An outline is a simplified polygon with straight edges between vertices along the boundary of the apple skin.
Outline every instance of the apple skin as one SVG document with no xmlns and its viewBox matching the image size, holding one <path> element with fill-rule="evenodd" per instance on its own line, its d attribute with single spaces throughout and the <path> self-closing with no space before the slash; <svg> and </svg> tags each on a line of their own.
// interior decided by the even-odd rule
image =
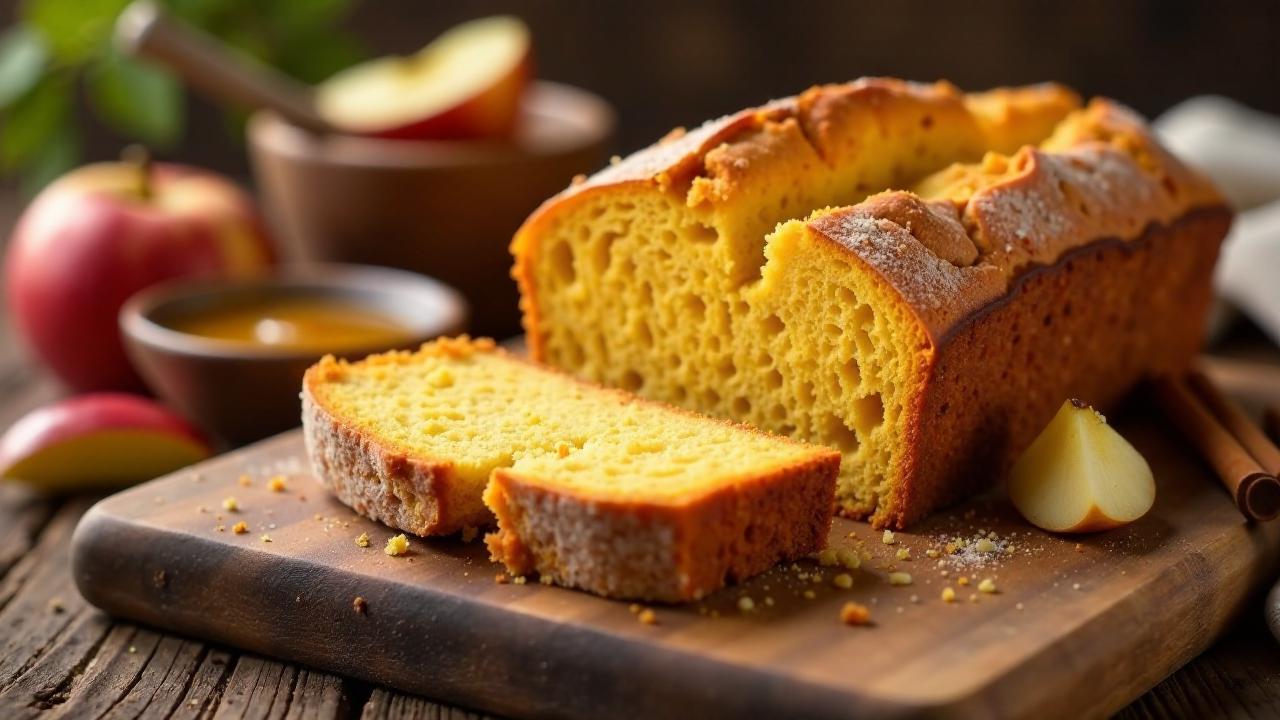
<svg viewBox="0 0 1280 720">
<path fill-rule="evenodd" d="M 123 485 L 161 475 L 207 457 L 211 454 L 210 446 L 201 434 L 182 418 L 155 402 L 140 396 L 123 393 L 91 393 L 55 402 L 32 411 L 15 422 L 0 439 L 0 477 L 27 483 L 48 491 L 63 491 Z"/>
<path fill-rule="evenodd" d="M 150 198 L 143 198 L 139 191 L 141 169 L 133 163 L 101 163 L 74 170 L 42 191 L 22 215 L 10 239 L 6 265 L 8 302 L 13 321 L 35 354 L 75 391 L 134 390 L 144 387 L 125 355 L 118 327 L 118 310 L 131 295 L 160 281 L 182 277 L 245 277 L 262 273 L 272 264 L 274 255 L 253 201 L 232 183 L 214 174 L 179 165 L 158 165 L 150 170 Z"/>
<path fill-rule="evenodd" d="M 467 100 L 444 111 L 416 122 L 372 133 L 368 136 L 386 139 L 421 140 L 485 140 L 508 139 L 514 136 L 518 124 L 522 97 L 526 88 L 535 75 L 532 50 L 531 49 L 519 64 L 495 84 Z"/>
</svg>

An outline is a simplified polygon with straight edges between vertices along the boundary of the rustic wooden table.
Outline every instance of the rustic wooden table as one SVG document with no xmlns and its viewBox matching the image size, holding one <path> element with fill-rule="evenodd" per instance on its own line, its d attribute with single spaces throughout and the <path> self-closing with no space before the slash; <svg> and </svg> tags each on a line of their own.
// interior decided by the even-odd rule
<svg viewBox="0 0 1280 720">
<path fill-rule="evenodd" d="M 115 620 L 85 604 L 74 587 L 69 570 L 68 550 L 75 523 L 95 497 L 43 498 L 22 487 L 0 484 L 0 718 L 49 717 L 312 718 L 476 718 L 477 714 L 380 687 Z M 1121 717 L 1280 717 L 1280 648 L 1262 623 L 1261 597 L 1220 642 L 1122 711 Z M 0 313 L 0 432 L 28 409 L 58 396 L 58 386 L 24 360 Z M 1253 334 L 1230 344 L 1230 354 L 1280 365 L 1280 353 Z M 9 228 L 12 208 L 0 197 L 0 228 Z M 1115 662 L 1143 662 L 1142 658 L 1117 658 Z"/>
</svg>

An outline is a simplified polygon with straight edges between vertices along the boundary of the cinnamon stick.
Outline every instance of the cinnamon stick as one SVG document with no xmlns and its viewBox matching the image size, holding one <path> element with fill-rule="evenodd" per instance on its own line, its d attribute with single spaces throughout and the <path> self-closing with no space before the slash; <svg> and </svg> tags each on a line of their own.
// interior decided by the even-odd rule
<svg viewBox="0 0 1280 720">
<path fill-rule="evenodd" d="M 1254 521 L 1270 520 L 1280 514 L 1280 481 L 1266 470 L 1190 388 L 1185 379 L 1167 377 L 1155 382 L 1155 396 L 1170 419 L 1213 468 L 1223 484 L 1232 495 L 1238 508 L 1247 519 Z"/>
<path fill-rule="evenodd" d="M 1265 471 L 1273 475 L 1280 473 L 1280 450 L 1267 436 L 1259 426 L 1255 424 L 1238 404 L 1219 389 L 1206 374 L 1199 370 L 1195 370 L 1187 375 L 1187 382 L 1214 415 L 1245 449 L 1262 467 Z"/>
</svg>

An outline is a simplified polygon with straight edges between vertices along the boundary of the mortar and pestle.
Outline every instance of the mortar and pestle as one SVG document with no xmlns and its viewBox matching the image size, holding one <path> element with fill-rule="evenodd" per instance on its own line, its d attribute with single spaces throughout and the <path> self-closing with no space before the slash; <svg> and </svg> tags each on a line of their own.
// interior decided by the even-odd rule
<svg viewBox="0 0 1280 720">
<path fill-rule="evenodd" d="M 510 275 L 509 240 L 522 221 L 542 201 L 567 186 L 574 175 L 601 167 L 614 124 L 614 112 L 604 100 L 584 90 L 543 80 L 532 83 L 522 99 L 522 121 L 511 141 L 383 139 L 339 133 L 317 112 L 313 89 L 232 52 L 212 37 L 171 18 L 156 3 L 140 0 L 125 10 L 117 24 L 117 39 L 124 52 L 161 62 L 198 89 L 220 101 L 257 110 L 248 122 L 248 142 L 254 175 L 285 260 L 356 263 L 400 268 L 439 278 L 460 290 L 471 306 L 471 331 L 502 338 L 519 332 L 518 296 Z"/>
</svg>

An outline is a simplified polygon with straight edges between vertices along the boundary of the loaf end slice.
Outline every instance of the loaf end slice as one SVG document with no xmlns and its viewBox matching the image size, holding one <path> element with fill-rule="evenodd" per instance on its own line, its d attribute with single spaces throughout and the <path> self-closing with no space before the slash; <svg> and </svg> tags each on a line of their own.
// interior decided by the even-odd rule
<svg viewBox="0 0 1280 720">
<path fill-rule="evenodd" d="M 695 440 L 673 450 L 670 461 L 686 463 L 703 476 L 702 489 L 685 497 L 595 491 L 566 479 L 609 471 L 620 457 L 588 449 L 577 460 L 547 456 L 494 472 L 483 499 L 497 516 L 499 529 L 486 537 L 491 554 L 515 575 L 537 574 L 544 580 L 610 597 L 668 602 L 695 601 L 727 584 L 754 576 L 780 561 L 797 559 L 825 547 L 832 513 L 832 500 L 840 459 L 839 452 L 816 449 L 766 462 L 735 452 L 732 435 L 765 437 L 751 430 L 721 426 L 714 421 L 689 417 L 681 421 L 708 425 L 713 448 Z M 706 450 L 727 455 L 713 464 L 693 457 Z"/>
</svg>

